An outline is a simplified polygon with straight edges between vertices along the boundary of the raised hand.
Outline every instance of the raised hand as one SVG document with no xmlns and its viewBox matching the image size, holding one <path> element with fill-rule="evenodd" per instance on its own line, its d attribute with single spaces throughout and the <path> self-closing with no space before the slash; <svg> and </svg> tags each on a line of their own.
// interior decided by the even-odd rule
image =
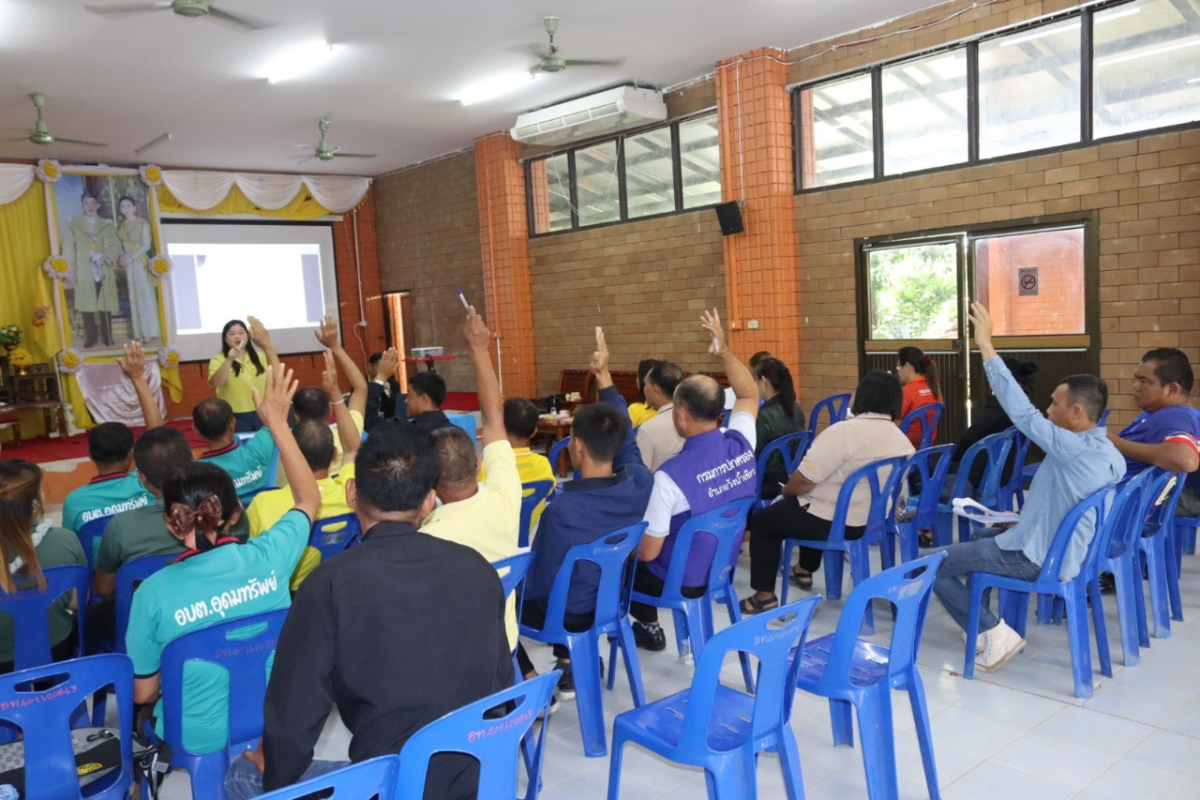
<svg viewBox="0 0 1200 800">
<path fill-rule="evenodd" d="M 700 320 L 701 327 L 710 332 L 712 339 L 708 352 L 719 356 L 727 350 L 726 336 L 717 309 L 714 308 L 711 312 L 706 310 L 702 314 Z"/>
<path fill-rule="evenodd" d="M 124 345 L 124 358 L 119 357 L 115 360 L 123 373 L 133 382 L 145 379 L 145 361 L 144 352 L 140 344 L 136 341 L 132 341 Z"/>
<path fill-rule="evenodd" d="M 473 350 L 486 352 L 490 346 L 493 335 L 473 306 L 469 308 L 463 332 L 464 338 L 469 348 Z"/>
<path fill-rule="evenodd" d="M 609 371 L 610 355 L 607 345 L 604 332 L 600 326 L 596 326 L 595 330 L 596 344 L 596 350 L 592 355 L 590 365 L 590 369 L 594 374 L 598 374 Z"/>
<path fill-rule="evenodd" d="M 298 381 L 293 379 L 293 371 L 280 364 L 268 366 L 265 372 L 265 393 L 261 397 L 256 387 L 251 390 L 258 415 L 265 425 L 274 431 L 280 428 L 287 429 L 287 418 L 292 399 L 298 388 Z"/>
<path fill-rule="evenodd" d="M 342 392 L 339 385 L 338 374 L 335 359 L 331 350 L 325 350 L 323 354 L 324 360 L 324 369 L 322 373 L 322 384 L 328 398 L 332 403 L 342 399 Z"/>
<path fill-rule="evenodd" d="M 376 377 L 385 381 L 395 377 L 398 368 L 400 357 L 396 348 L 392 347 L 384 351 L 377 366 Z"/>
<path fill-rule="evenodd" d="M 249 325 L 249 336 L 251 341 L 261 349 L 266 350 L 271 347 L 272 343 L 270 335 L 268 331 L 259 319 L 253 316 L 247 318 Z"/>
<path fill-rule="evenodd" d="M 338 345 L 338 322 L 336 318 L 331 315 L 325 315 L 317 329 L 315 329 L 314 334 L 319 341 L 328 349 L 335 349 Z"/>
</svg>

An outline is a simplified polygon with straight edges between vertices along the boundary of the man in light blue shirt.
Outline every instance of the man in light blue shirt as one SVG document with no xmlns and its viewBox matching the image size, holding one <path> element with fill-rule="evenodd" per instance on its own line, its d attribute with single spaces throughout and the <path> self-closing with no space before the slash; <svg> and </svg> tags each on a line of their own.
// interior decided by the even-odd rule
<svg viewBox="0 0 1200 800">
<path fill-rule="evenodd" d="M 1036 577 L 1062 520 L 1076 504 L 1103 487 L 1118 481 L 1125 475 L 1125 460 L 1097 423 L 1107 404 L 1107 385 L 1095 375 L 1074 375 L 1063 378 L 1053 393 L 1051 403 L 1044 418 L 1031 403 L 991 344 L 993 323 L 986 308 L 974 302 L 970 318 L 975 327 L 975 340 L 984 360 L 984 368 L 994 394 L 1017 428 L 1047 453 L 1030 487 L 1018 523 L 1007 530 L 982 529 L 972 541 L 948 547 L 933 590 L 959 626 L 966 628 L 969 612 L 969 591 L 963 579 L 973 572 L 989 572 L 1029 581 Z M 1022 649 L 1026 641 L 985 606 L 981 608 L 976 666 L 988 672 L 999 667 Z M 1095 531 L 1093 521 L 1088 517 L 1075 530 L 1065 552 L 1059 577 L 1065 581 L 1077 576 Z"/>
</svg>

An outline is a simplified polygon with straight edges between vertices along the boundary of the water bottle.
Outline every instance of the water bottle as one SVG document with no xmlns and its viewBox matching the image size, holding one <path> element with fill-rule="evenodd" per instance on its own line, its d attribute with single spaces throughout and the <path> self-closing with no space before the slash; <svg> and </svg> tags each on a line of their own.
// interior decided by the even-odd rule
<svg viewBox="0 0 1200 800">
<path fill-rule="evenodd" d="M 553 418 L 557 418 L 557 407 L 552 405 L 549 412 L 551 417 Z"/>
<path fill-rule="evenodd" d="M 0 800 L 20 800 L 20 795 L 15 787 L 10 784 L 0 785 Z"/>
</svg>

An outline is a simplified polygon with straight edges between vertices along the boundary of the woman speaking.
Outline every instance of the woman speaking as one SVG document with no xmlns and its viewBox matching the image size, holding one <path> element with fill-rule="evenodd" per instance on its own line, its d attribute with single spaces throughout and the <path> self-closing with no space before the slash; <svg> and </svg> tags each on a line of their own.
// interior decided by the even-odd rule
<svg viewBox="0 0 1200 800">
<path fill-rule="evenodd" d="M 235 432 L 256 432 L 262 425 L 255 411 L 252 389 L 257 388 L 261 398 L 265 391 L 265 367 L 255 346 L 262 349 L 269 365 L 278 365 L 279 361 L 268 331 L 257 318 L 249 316 L 249 327 L 240 320 L 231 320 L 224 326 L 222 334 L 222 354 L 211 358 L 209 365 L 209 385 L 216 389 L 217 396 L 230 404 L 236 420 Z"/>
</svg>

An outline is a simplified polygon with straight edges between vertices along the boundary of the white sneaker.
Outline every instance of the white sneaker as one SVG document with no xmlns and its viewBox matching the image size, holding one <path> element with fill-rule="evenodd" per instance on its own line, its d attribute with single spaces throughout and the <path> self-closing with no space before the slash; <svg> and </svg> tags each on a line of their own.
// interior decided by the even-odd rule
<svg viewBox="0 0 1200 800">
<path fill-rule="evenodd" d="M 1002 620 L 998 625 L 979 637 L 982 642 L 982 648 L 976 658 L 976 666 L 985 671 L 993 671 L 1005 663 L 1025 647 L 1026 641 Z"/>
<path fill-rule="evenodd" d="M 976 652 L 976 656 L 980 655 L 983 651 L 984 641 L 984 634 L 977 635 Z M 967 633 L 964 629 L 960 634 L 964 644 L 967 642 Z"/>
</svg>

